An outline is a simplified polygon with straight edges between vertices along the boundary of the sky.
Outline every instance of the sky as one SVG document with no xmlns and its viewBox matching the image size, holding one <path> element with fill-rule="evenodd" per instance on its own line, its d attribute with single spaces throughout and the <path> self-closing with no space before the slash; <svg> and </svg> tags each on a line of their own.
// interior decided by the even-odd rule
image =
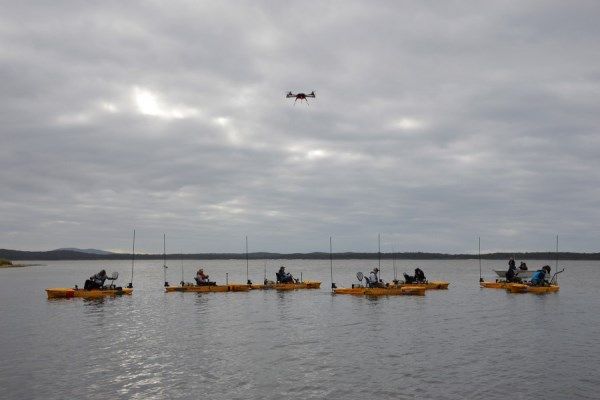
<svg viewBox="0 0 600 400">
<path fill-rule="evenodd" d="M 168 252 L 243 252 L 247 235 L 250 251 L 295 252 L 328 251 L 331 235 L 334 251 L 377 251 L 380 233 L 382 251 L 476 252 L 480 236 L 483 251 L 553 251 L 557 234 L 563 251 L 600 251 L 600 3 L 596 1 L 441 1 L 171 1 L 34 2 L 2 1 L 0 11 L 0 248 L 35 250 L 74 247 L 129 251 L 134 228 L 139 251 L 161 253 L 165 233 Z M 317 97 L 301 104 L 285 98 L 286 92 L 315 92 Z"/>
</svg>

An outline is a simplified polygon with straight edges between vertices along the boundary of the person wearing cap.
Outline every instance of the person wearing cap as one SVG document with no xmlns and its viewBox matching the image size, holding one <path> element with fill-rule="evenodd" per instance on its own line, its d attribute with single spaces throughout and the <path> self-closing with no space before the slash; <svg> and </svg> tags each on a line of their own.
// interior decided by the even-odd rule
<svg viewBox="0 0 600 400">
<path fill-rule="evenodd" d="M 85 282 L 84 287 L 86 289 L 97 289 L 101 288 L 104 284 L 104 283 L 107 278 L 107 274 L 106 272 L 103 268 L 101 271 L 96 274 L 93 275 Z"/>
<path fill-rule="evenodd" d="M 373 287 L 381 286 L 380 285 L 380 281 L 378 276 L 379 270 L 377 267 L 371 271 L 369 276 L 368 279 L 368 286 Z"/>
<path fill-rule="evenodd" d="M 291 273 L 286 272 L 284 266 L 281 266 L 279 270 L 276 274 L 278 284 L 279 283 L 293 283 L 294 279 Z"/>
<path fill-rule="evenodd" d="M 546 280 L 546 276 L 550 274 L 551 268 L 550 266 L 546 265 L 539 270 L 534 273 L 531 279 L 530 283 L 535 286 L 543 286 L 548 284 L 548 281 Z"/>
<path fill-rule="evenodd" d="M 200 268 L 197 272 L 195 279 L 198 285 L 203 284 L 209 282 L 209 276 L 204 273 L 203 268 Z"/>
</svg>

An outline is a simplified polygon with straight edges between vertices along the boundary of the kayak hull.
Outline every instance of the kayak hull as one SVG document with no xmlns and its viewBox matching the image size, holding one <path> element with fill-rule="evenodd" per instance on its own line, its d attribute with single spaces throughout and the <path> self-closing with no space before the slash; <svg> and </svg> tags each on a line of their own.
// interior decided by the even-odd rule
<svg viewBox="0 0 600 400">
<path fill-rule="evenodd" d="M 506 289 L 509 284 L 510 286 L 510 283 L 506 282 L 495 282 L 483 281 L 485 282 L 480 282 L 480 287 L 483 288 L 502 289 Z"/>
<path fill-rule="evenodd" d="M 94 289 L 90 290 L 69 288 L 50 288 L 46 289 L 48 299 L 63 298 L 100 298 L 109 296 L 131 295 L 134 289 L 130 288 L 101 289 Z"/>
<path fill-rule="evenodd" d="M 271 290 L 273 289 L 281 291 L 287 291 L 303 289 L 320 289 L 321 281 L 303 281 L 305 282 L 291 283 L 286 283 L 264 284 L 259 284 L 247 285 L 250 289 L 255 290 Z"/>
<path fill-rule="evenodd" d="M 356 287 L 352 288 L 338 288 L 334 289 L 334 294 L 340 294 L 372 296 L 406 295 L 421 296 L 425 295 L 426 288 L 423 286 L 409 285 L 411 286 L 394 286 L 379 288 Z"/>
<path fill-rule="evenodd" d="M 226 292 L 246 292 L 250 289 L 248 285 L 240 284 L 232 284 L 228 285 L 188 285 L 180 286 L 166 287 L 165 289 L 167 293 L 176 292 L 190 292 L 203 293 Z"/>
<path fill-rule="evenodd" d="M 366 288 L 362 287 L 356 287 L 352 288 L 336 288 L 332 291 L 336 294 L 341 294 L 354 295 L 361 296 L 365 294 L 365 292 Z"/>
<path fill-rule="evenodd" d="M 430 281 L 432 282 L 409 284 L 400 284 L 397 286 L 406 287 L 425 287 L 426 290 L 447 290 L 449 286 L 449 282 L 441 281 Z"/>
<path fill-rule="evenodd" d="M 506 290 L 510 293 L 533 293 L 540 294 L 558 292 L 560 287 L 556 285 L 542 286 L 532 286 L 525 284 L 511 283 L 506 286 Z"/>
<path fill-rule="evenodd" d="M 365 295 L 368 296 L 375 296 L 398 295 L 424 296 L 427 289 L 425 286 L 409 285 L 411 286 L 395 286 L 383 288 L 366 288 Z"/>
</svg>

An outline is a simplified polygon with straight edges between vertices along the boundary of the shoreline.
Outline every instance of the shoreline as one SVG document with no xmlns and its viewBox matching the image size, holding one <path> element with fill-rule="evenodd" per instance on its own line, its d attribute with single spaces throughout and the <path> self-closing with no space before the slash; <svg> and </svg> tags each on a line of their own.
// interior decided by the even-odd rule
<svg viewBox="0 0 600 400">
<path fill-rule="evenodd" d="M 0 265 L 0 269 L 2 269 L 7 268 L 5 269 L 12 268 L 20 268 L 36 266 L 42 266 L 45 264 L 6 264 L 4 265 Z"/>
</svg>

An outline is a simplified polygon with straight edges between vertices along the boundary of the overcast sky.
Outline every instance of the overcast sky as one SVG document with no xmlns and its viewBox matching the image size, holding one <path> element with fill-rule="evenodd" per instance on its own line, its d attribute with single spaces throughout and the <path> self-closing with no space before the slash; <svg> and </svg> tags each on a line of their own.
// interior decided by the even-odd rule
<svg viewBox="0 0 600 400">
<path fill-rule="evenodd" d="M 336 251 L 377 251 L 377 233 L 381 233 L 383 251 L 477 252 L 477 236 L 482 236 L 482 250 L 553 250 L 557 233 L 564 251 L 600 251 L 600 1 L 500 1 L 494 2 L 432 1 L 270 1 L 100 2 L 37 2 L 5 1 L 0 4 L 0 248 L 43 250 L 69 246 L 128 251 L 135 227 L 140 251 L 161 252 L 164 231 L 169 252 L 242 252 L 247 234 L 251 251 L 328 251 L 330 234 Z M 315 91 L 309 106 L 285 98 L 286 91 Z"/>
</svg>

